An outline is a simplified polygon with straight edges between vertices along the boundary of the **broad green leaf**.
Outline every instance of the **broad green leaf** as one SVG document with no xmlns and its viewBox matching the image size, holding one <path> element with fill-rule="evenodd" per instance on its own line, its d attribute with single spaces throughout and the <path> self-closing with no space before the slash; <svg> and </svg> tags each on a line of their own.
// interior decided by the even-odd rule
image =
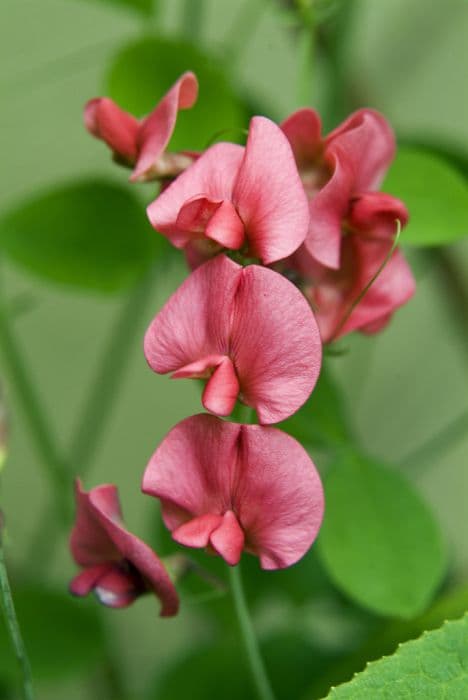
<svg viewBox="0 0 468 700">
<path fill-rule="evenodd" d="M 154 259 L 157 253 L 165 249 L 166 242 L 152 230 L 146 219 L 144 207 L 128 188 L 99 180 L 88 180 L 55 189 L 33 198 L 9 212 L 0 221 L 0 250 L 5 251 L 10 258 L 35 274 L 48 280 L 85 289 L 103 292 L 116 292 L 131 286 L 145 271 Z"/>
<path fill-rule="evenodd" d="M 445 571 L 446 561 L 444 546 L 438 527 L 429 509 L 410 483 L 397 472 L 386 468 L 370 459 L 348 453 L 340 457 L 325 479 L 326 514 L 318 542 L 318 551 L 327 570 L 335 584 L 358 603 L 379 614 L 406 617 L 421 613 L 429 603 Z"/>
<path fill-rule="evenodd" d="M 468 181 L 447 160 L 426 150 L 409 147 L 401 147 L 381 189 L 402 199 L 408 207 L 410 214 L 409 225 L 402 231 L 401 242 L 418 246 L 435 246 L 454 242 L 468 235 Z"/>
<path fill-rule="evenodd" d="M 303 444 L 321 447 L 337 446 L 347 442 L 351 439 L 344 408 L 339 391 L 327 369 L 323 367 L 317 384 L 307 402 L 290 418 L 283 422 L 279 426 Z"/>
<path fill-rule="evenodd" d="M 213 136 L 223 130 L 245 128 L 247 124 L 247 117 L 245 108 L 228 83 L 218 58 L 201 52 L 198 48 L 184 41 L 159 38 L 146 38 L 124 48 L 117 56 L 110 70 L 107 85 L 107 89 L 113 99 L 125 109 L 139 116 L 150 112 L 172 85 L 184 71 L 191 70 L 196 74 L 199 81 L 199 99 L 192 109 L 179 112 L 176 128 L 169 148 L 176 150 L 180 149 L 191 150 L 204 149 Z M 231 132 L 223 138 L 235 141 Z"/>
<path fill-rule="evenodd" d="M 58 679 L 69 677 L 95 667 L 101 660 L 105 643 L 97 606 L 84 601 L 73 599 L 70 595 L 37 587 L 26 587 L 13 589 L 14 602 L 25 644 L 31 663 L 33 675 L 36 680 Z M 17 664 L 9 640 L 2 616 L 0 614 L 0 679 L 6 681 L 15 679 Z"/>
<path fill-rule="evenodd" d="M 395 654 L 371 663 L 349 683 L 333 688 L 327 697 L 331 700 L 360 700 L 367 698 L 374 700 L 412 700 L 418 698 L 422 700 L 467 700 L 468 693 L 468 614 L 464 618 L 446 623 L 443 627 L 435 631 L 426 633 L 419 639 L 401 645 Z"/>
</svg>

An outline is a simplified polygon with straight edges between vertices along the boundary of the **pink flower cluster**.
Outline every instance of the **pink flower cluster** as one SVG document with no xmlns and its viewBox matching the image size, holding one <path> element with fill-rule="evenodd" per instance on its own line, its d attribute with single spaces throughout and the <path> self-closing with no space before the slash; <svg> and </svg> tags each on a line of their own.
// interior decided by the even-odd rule
<svg viewBox="0 0 468 700">
<path fill-rule="evenodd" d="M 244 550 L 258 557 L 263 569 L 285 568 L 297 562 L 312 545 L 322 521 L 324 502 L 320 478 L 309 456 L 296 440 L 272 426 L 294 414 L 311 394 L 320 373 L 322 345 L 355 330 L 371 334 L 386 326 L 394 312 L 414 293 L 414 280 L 402 253 L 393 247 L 397 225 L 404 226 L 408 217 L 404 203 L 377 190 L 396 150 L 393 135 L 385 119 L 374 111 L 363 108 L 324 138 L 315 110 L 301 109 L 279 125 L 262 116 L 251 119 L 246 146 L 221 142 L 200 153 L 166 151 L 180 110 L 193 106 L 199 86 L 193 73 L 185 73 L 149 115 L 140 122 L 106 98 L 92 99 L 85 107 L 85 127 L 110 147 L 117 162 L 132 168 L 131 181 L 162 180 L 164 187 L 147 209 L 152 226 L 185 254 L 192 272 L 152 321 L 145 336 L 144 351 L 149 365 L 156 373 L 205 380 L 201 404 L 210 412 L 189 417 L 174 427 L 154 453 L 143 476 L 142 491 L 160 500 L 163 520 L 176 542 L 186 546 L 207 548 L 235 566 Z M 107 484 L 85 494 L 77 484 L 77 518 L 71 538 L 72 555 L 83 571 L 72 581 L 71 591 L 78 596 L 94 590 L 103 603 L 116 607 L 126 606 L 142 593 L 152 589 L 161 600 L 161 615 L 177 613 L 178 596 L 162 563 L 147 545 L 124 529 L 115 487 Z M 238 401 L 256 411 L 258 426 L 221 420 L 234 412 Z"/>
</svg>

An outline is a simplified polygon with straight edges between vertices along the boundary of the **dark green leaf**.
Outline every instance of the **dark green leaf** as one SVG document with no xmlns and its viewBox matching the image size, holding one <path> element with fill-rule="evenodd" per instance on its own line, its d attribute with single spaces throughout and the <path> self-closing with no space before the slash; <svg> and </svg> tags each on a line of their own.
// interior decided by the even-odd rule
<svg viewBox="0 0 468 700">
<path fill-rule="evenodd" d="M 401 242 L 413 245 L 424 246 L 442 245 L 453 242 L 468 235 L 468 183 L 457 169 L 453 168 L 447 160 L 425 150 L 409 147 L 401 147 L 383 185 L 383 190 L 401 198 L 408 207 L 410 214 L 410 222 L 401 234 Z"/>
<path fill-rule="evenodd" d="M 309 399 L 299 411 L 290 418 L 283 422 L 279 426 L 303 444 L 319 447 L 333 447 L 347 442 L 351 439 L 344 408 L 340 394 L 328 370 L 323 366 L 318 382 Z"/>
<path fill-rule="evenodd" d="M 40 588 L 26 587 L 13 590 L 15 605 L 25 644 L 31 663 L 33 675 L 36 680 L 56 679 L 65 678 L 95 667 L 102 657 L 104 646 L 103 630 L 100 624 L 97 607 L 83 601 L 79 601 L 66 594 Z M 17 665 L 7 634 L 2 617 L 0 615 L 0 679 L 8 681 L 14 679 Z"/>
<path fill-rule="evenodd" d="M 165 249 L 166 241 L 153 231 L 146 219 L 144 208 L 128 188 L 99 180 L 90 180 L 59 188 L 32 199 L 6 214 L 0 221 L 0 247 L 16 262 L 35 274 L 45 279 L 85 289 L 103 292 L 117 292 L 130 286 L 143 274 L 157 254 Z"/>
<path fill-rule="evenodd" d="M 409 617 L 418 614 L 428 605 L 445 571 L 446 557 L 439 529 L 429 510 L 413 487 L 398 473 L 384 467 L 369 459 L 348 454 L 341 457 L 325 478 L 326 512 L 318 543 L 318 551 L 329 574 L 338 587 L 360 604 L 379 614 Z"/>
<path fill-rule="evenodd" d="M 139 116 L 150 112 L 165 93 L 184 71 L 191 70 L 196 73 L 200 86 L 198 101 L 193 108 L 179 113 L 176 129 L 169 148 L 176 150 L 182 149 L 193 150 L 204 149 L 215 134 L 223 130 L 246 127 L 246 110 L 228 83 L 218 58 L 201 52 L 198 48 L 184 41 L 158 38 L 147 38 L 127 46 L 119 53 L 111 68 L 108 79 L 108 90 L 111 96 L 125 109 Z M 224 139 L 235 140 L 230 132 Z"/>
<path fill-rule="evenodd" d="M 327 697 L 333 700 L 360 700 L 367 698 L 374 700 L 410 700 L 418 698 L 430 700 L 466 700 L 468 696 L 468 615 L 461 620 L 449 622 L 438 630 L 424 634 L 421 638 L 401 645 L 394 655 L 369 664 L 365 671 L 359 674 L 350 682 L 333 689 Z"/>
</svg>

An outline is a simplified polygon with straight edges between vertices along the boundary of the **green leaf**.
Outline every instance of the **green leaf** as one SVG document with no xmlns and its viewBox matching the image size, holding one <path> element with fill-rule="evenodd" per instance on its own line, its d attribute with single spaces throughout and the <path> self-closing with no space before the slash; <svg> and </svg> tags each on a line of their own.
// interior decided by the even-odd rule
<svg viewBox="0 0 468 700">
<path fill-rule="evenodd" d="M 460 620 L 449 622 L 438 630 L 424 634 L 421 638 L 401 645 L 394 655 L 369 664 L 367 668 L 350 682 L 331 690 L 327 698 L 334 700 L 361 700 L 365 698 L 376 700 L 408 700 L 419 698 L 426 700 L 466 700 L 468 696 L 468 614 Z"/>
<path fill-rule="evenodd" d="M 278 426 L 297 439 L 301 443 L 318 447 L 324 447 L 337 446 L 349 442 L 351 438 L 351 432 L 348 426 L 344 408 L 340 394 L 329 372 L 323 366 L 318 382 L 309 399 L 298 412 Z"/>
<path fill-rule="evenodd" d="M 458 170 L 451 166 L 447 160 L 425 150 L 411 147 L 401 147 L 383 185 L 382 189 L 402 199 L 408 207 L 410 214 L 410 222 L 402 233 L 401 242 L 417 246 L 434 246 L 446 244 L 456 241 L 468 235 L 468 183 Z"/>
<path fill-rule="evenodd" d="M 171 150 L 193 150 L 204 149 L 215 134 L 227 129 L 246 128 L 247 113 L 245 108 L 230 86 L 218 58 L 201 52 L 198 48 L 184 41 L 150 37 L 129 45 L 118 54 L 112 66 L 108 77 L 107 88 L 112 98 L 125 109 L 139 116 L 150 112 L 166 92 L 184 71 L 191 70 L 196 73 L 200 86 L 198 101 L 192 109 L 179 112 L 175 133 L 170 145 Z M 232 139 L 231 132 L 226 138 Z"/>
<path fill-rule="evenodd" d="M 31 662 L 33 677 L 38 680 L 60 679 L 79 674 L 85 670 L 93 668 L 101 661 L 105 642 L 103 631 L 99 619 L 97 606 L 73 599 L 70 595 L 37 587 L 14 588 L 13 594 L 16 610 L 27 651 Z M 9 640 L 2 616 L 0 614 L 0 679 L 6 682 L 15 680 L 17 664 Z"/>
<path fill-rule="evenodd" d="M 445 571 L 446 563 L 445 551 L 439 529 L 428 508 L 410 483 L 397 472 L 386 468 L 367 458 L 350 454 L 341 456 L 325 479 L 326 514 L 318 542 L 318 550 L 324 565 L 335 584 L 361 605 L 379 614 L 408 617 L 421 613 L 429 603 Z"/>
<path fill-rule="evenodd" d="M 58 188 L 30 200 L 6 214 L 0 221 L 0 248 L 8 254 L 10 258 L 31 272 L 45 279 L 84 289 L 105 292 L 116 292 L 129 287 L 142 275 L 154 259 L 156 254 L 164 250 L 166 242 L 152 230 L 145 217 L 144 207 L 127 188 L 99 180 L 89 180 Z"/>
</svg>

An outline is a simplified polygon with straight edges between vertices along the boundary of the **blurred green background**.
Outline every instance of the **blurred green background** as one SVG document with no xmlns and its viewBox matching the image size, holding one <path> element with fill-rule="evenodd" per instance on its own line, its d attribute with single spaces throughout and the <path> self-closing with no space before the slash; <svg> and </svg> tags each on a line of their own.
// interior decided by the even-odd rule
<svg viewBox="0 0 468 700">
<path fill-rule="evenodd" d="M 179 72 L 175 56 L 190 50 L 176 46 L 144 69 L 141 89 L 131 87 L 116 60 L 124 47 L 149 34 L 194 43 L 197 51 L 207 52 L 207 78 L 213 81 L 207 109 L 219 129 L 246 124 L 251 109 L 279 120 L 307 101 L 327 114 L 328 126 L 335 126 L 330 98 L 331 68 L 320 56 L 306 74 L 304 65 L 307 49 L 288 4 L 266 0 L 159 0 L 153 17 L 134 10 L 141 3 L 83 0 L 2 0 L 0 7 L 0 61 L 2 185 L 0 192 L 0 216 L 42 192 L 53 191 L 80 178 L 102 177 L 132 191 L 142 207 L 155 195 L 151 185 L 136 188 L 126 184 L 126 172 L 114 166 L 104 146 L 88 136 L 82 125 L 82 106 L 88 98 L 110 92 L 137 109 L 148 109 L 145 71 L 159 88 L 154 104 Z M 363 449 L 407 474 L 431 506 L 447 541 L 451 586 L 467 580 L 468 418 L 468 308 L 463 305 L 468 293 L 468 239 L 447 247 L 443 259 L 431 250 L 411 249 L 408 253 L 418 279 L 417 295 L 381 335 L 371 338 L 352 336 L 343 344 L 348 352 L 328 361 Z M 114 392 L 85 480 L 86 487 L 110 481 L 119 485 L 128 527 L 157 546 L 157 505 L 139 494 L 139 482 L 148 458 L 169 428 L 182 418 L 199 411 L 199 388 L 195 382 L 174 382 L 148 371 L 141 348 L 145 326 L 187 273 L 181 256 L 171 255 L 155 268 L 129 306 L 129 292 L 103 294 L 46 281 L 7 256 L 1 266 L 2 303 L 15 306 L 14 328 L 61 453 L 72 448 L 84 453 L 95 416 L 77 445 L 74 433 L 99 369 L 116 359 L 105 347 L 125 307 L 128 323 L 120 332 L 125 367 L 107 386 Z M 341 30 L 340 73 L 354 107 L 371 105 L 386 114 L 402 143 L 428 144 L 455 158 L 460 169 L 468 159 L 468 95 L 466 84 L 468 61 L 468 3 L 464 0 L 428 3 L 424 0 L 358 0 Z M 147 597 L 126 611 L 98 611 L 108 635 L 108 645 L 80 637 L 79 624 L 61 633 L 75 638 L 77 650 L 89 644 L 89 658 L 70 647 L 52 641 L 61 620 L 52 602 L 36 619 L 36 641 L 44 657 L 36 692 L 42 700 L 119 697 L 110 659 L 115 657 L 130 698 L 225 697 L 252 696 L 242 651 L 224 630 L 223 601 L 184 601 L 178 618 L 160 621 L 154 599 Z M 321 697 L 308 691 L 331 659 L 352 654 L 384 622 L 350 603 L 333 588 L 313 558 L 301 572 L 303 593 L 291 596 L 280 575 L 258 579 L 263 594 L 251 602 L 269 665 L 290 680 L 280 697 Z M 50 539 L 50 492 L 14 387 L 5 370 L 3 380 L 10 417 L 9 457 L 2 475 L 1 504 L 7 520 L 6 551 L 14 590 L 29 585 L 64 592 L 75 569 L 67 550 L 67 534 L 62 532 L 58 543 Z M 419 453 L 420 447 L 462 416 L 446 445 Z M 90 257 L 107 255 L 105 246 L 91 247 L 100 230 L 90 232 Z M 217 104 L 216 76 L 224 73 L 226 98 Z M 63 230 L 76 225 L 77 212 L 63 212 Z M 191 138 L 189 114 L 181 122 L 183 138 Z M 319 467 L 326 468 L 327 454 L 312 453 Z M 95 610 L 97 604 L 78 601 L 78 609 Z M 148 238 L 157 237 L 148 224 Z M 167 680 L 171 668 L 180 669 Z"/>
</svg>

